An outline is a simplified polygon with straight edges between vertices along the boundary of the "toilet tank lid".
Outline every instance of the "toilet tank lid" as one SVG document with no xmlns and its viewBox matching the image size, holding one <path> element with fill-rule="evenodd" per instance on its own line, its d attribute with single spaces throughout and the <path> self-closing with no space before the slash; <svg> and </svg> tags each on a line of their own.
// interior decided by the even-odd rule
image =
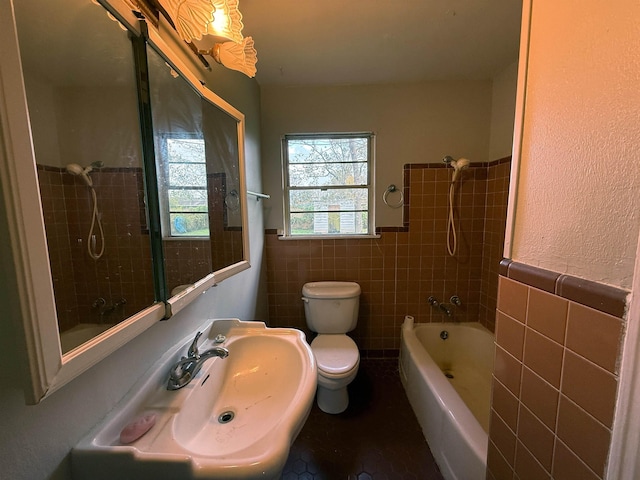
<svg viewBox="0 0 640 480">
<path fill-rule="evenodd" d="M 304 284 L 302 291 L 303 296 L 309 298 L 351 298 L 359 296 L 361 292 L 359 284 L 352 282 L 328 281 L 324 281 L 320 282 L 312 282 Z"/>
</svg>

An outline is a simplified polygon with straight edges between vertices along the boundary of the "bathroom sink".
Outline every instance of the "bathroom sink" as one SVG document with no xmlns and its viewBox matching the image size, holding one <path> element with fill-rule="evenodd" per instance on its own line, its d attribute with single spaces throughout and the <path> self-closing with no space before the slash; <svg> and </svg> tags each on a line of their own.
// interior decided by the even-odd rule
<svg viewBox="0 0 640 480">
<path fill-rule="evenodd" d="M 169 369 L 187 350 L 188 340 L 162 358 L 152 375 L 130 394 L 107 420 L 91 432 L 72 452 L 73 473 L 76 478 L 230 479 L 279 478 L 291 445 L 306 420 L 314 398 L 317 374 L 315 360 L 302 332 L 294 329 L 268 328 L 261 322 L 245 322 L 233 319 L 216 321 L 202 334 L 201 350 L 218 344 L 228 349 L 228 358 L 210 358 L 190 383 L 178 390 L 172 391 L 166 389 Z M 125 427 L 140 418 L 153 420 L 153 426 L 137 440 L 123 444 L 120 434 Z M 225 335 L 222 343 L 214 344 L 217 335 Z"/>
</svg>

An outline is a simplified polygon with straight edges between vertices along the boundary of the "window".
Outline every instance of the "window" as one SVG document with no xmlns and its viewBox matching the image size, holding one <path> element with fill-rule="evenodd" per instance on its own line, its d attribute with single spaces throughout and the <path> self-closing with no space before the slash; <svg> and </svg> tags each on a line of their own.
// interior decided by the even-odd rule
<svg viewBox="0 0 640 480">
<path fill-rule="evenodd" d="M 348 236 L 373 234 L 372 187 L 373 141 L 374 137 L 372 133 L 347 133 L 345 134 L 322 134 L 286 135 L 283 140 L 283 160 L 285 191 L 284 197 L 285 209 L 285 236 Z"/>
<path fill-rule="evenodd" d="M 162 152 L 161 173 L 164 179 L 161 195 L 163 221 L 164 225 L 163 232 L 170 232 L 170 237 L 209 237 L 208 195 L 207 186 L 207 175 L 204 139 L 199 138 L 164 136 L 162 143 Z"/>
</svg>

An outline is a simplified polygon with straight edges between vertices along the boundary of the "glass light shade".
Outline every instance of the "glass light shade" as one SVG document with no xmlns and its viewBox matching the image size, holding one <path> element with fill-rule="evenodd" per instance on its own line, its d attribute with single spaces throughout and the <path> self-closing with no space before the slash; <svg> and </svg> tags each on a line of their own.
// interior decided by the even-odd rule
<svg viewBox="0 0 640 480">
<path fill-rule="evenodd" d="M 243 39 L 242 31 L 243 27 L 242 19 L 242 15 L 238 8 L 238 0 L 212 0 L 215 8 L 216 9 L 213 16 L 213 21 L 207 27 L 207 35 L 210 36 L 225 38 L 223 41 L 232 41 L 237 43 L 241 43 Z M 215 43 L 221 43 L 220 41 Z"/>
<path fill-rule="evenodd" d="M 212 0 L 158 0 L 171 19 L 179 35 L 184 41 L 189 42 L 200 39 L 207 33 L 208 26 L 214 21 L 214 13 L 216 9 Z"/>
<path fill-rule="evenodd" d="M 252 37 L 245 37 L 241 43 L 227 42 L 220 44 L 216 44 L 213 48 L 206 52 L 202 52 L 210 55 L 219 63 L 230 69 L 242 72 L 249 77 L 254 77 L 257 71 L 255 65 L 257 62 L 257 53 L 254 47 L 254 42 Z"/>
</svg>

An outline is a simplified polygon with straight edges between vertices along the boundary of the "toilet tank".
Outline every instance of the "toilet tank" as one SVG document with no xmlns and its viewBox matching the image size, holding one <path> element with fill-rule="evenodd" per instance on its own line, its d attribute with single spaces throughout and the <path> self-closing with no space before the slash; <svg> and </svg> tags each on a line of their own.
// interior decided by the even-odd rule
<svg viewBox="0 0 640 480">
<path fill-rule="evenodd" d="M 359 285 L 354 282 L 327 281 L 306 283 L 303 287 L 302 292 L 307 325 L 312 331 L 323 334 L 342 334 L 352 330 L 356 327 L 358 318 L 359 300 L 361 290 Z"/>
</svg>

